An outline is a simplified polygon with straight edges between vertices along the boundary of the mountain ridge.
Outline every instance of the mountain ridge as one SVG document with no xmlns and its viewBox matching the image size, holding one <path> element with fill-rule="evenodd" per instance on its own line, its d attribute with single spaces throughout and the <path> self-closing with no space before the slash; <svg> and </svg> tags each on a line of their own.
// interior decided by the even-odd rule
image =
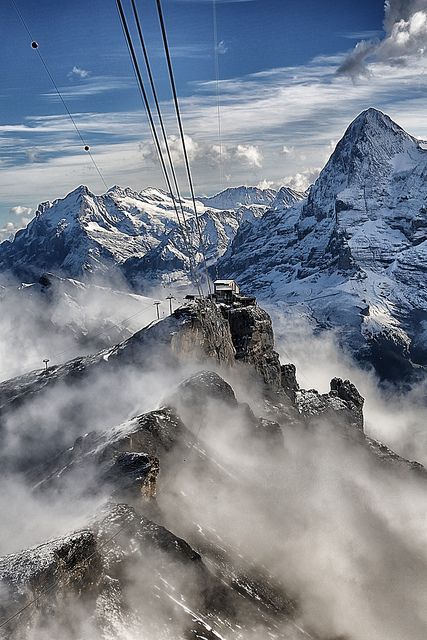
<svg viewBox="0 0 427 640">
<path fill-rule="evenodd" d="M 270 189 L 266 198 L 257 188 L 239 188 L 239 197 L 245 204 L 232 200 L 233 208 L 209 208 L 197 199 L 198 221 L 195 217 L 192 200 L 184 199 L 177 203 L 181 221 L 178 225 L 174 203 L 170 195 L 160 189 L 149 187 L 138 193 L 127 187 L 114 186 L 99 197 L 82 184 L 62 198 L 41 203 L 27 227 L 17 232 L 12 241 L 7 240 L 0 244 L 0 271 L 10 271 L 19 278 L 37 279 L 43 272 L 49 271 L 61 276 L 79 278 L 93 274 L 100 276 L 106 275 L 130 258 L 134 261 L 146 259 L 137 269 L 164 260 L 165 264 L 151 274 L 151 286 L 161 283 L 164 272 L 168 272 L 171 257 L 173 264 L 168 279 L 190 281 L 189 247 L 193 253 L 196 265 L 202 263 L 202 248 L 199 230 L 201 224 L 203 249 L 210 264 L 224 253 L 242 220 L 261 216 L 278 193 Z M 301 195 L 289 190 L 287 197 L 288 206 Z M 229 189 L 214 197 L 228 197 Z M 122 275 L 127 278 L 128 265 L 122 269 Z"/>
<path fill-rule="evenodd" d="M 227 252 L 217 264 L 221 277 L 233 277 L 263 300 L 273 302 L 285 309 L 291 307 L 312 318 L 318 327 L 336 329 L 340 332 L 342 344 L 346 346 L 364 362 L 373 364 L 381 376 L 392 380 L 416 374 L 417 367 L 427 366 L 427 291 L 424 266 L 427 254 L 427 153 L 416 140 L 384 114 L 370 108 L 358 116 L 348 128 L 309 193 L 307 199 L 286 210 L 267 211 L 261 219 L 241 227 Z"/>
</svg>

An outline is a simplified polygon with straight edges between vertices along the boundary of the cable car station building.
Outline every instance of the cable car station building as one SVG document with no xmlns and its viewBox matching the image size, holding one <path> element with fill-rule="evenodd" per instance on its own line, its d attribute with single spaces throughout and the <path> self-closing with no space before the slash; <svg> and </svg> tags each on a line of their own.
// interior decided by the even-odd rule
<svg viewBox="0 0 427 640">
<path fill-rule="evenodd" d="M 218 303 L 232 304 L 235 295 L 239 295 L 240 291 L 239 285 L 237 284 L 235 280 L 216 280 L 214 283 L 214 294 Z"/>
<path fill-rule="evenodd" d="M 214 283 L 214 291 L 212 297 L 218 304 L 232 305 L 236 303 L 242 305 L 254 305 L 256 301 L 255 297 L 241 294 L 239 286 L 235 280 L 216 280 Z"/>
</svg>

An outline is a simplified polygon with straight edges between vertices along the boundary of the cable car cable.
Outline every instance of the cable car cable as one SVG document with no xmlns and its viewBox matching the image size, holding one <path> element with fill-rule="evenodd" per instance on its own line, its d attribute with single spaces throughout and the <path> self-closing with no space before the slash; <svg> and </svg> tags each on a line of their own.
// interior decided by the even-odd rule
<svg viewBox="0 0 427 640">
<path fill-rule="evenodd" d="M 185 232 L 178 211 L 162 151 L 151 110 L 138 61 L 132 39 L 127 21 L 121 0 L 116 0 L 117 7 L 123 31 L 139 88 L 141 96 L 149 122 L 150 128 L 160 164 L 162 169 L 168 190 L 172 197 L 173 202 L 178 221 L 183 237 L 185 244 L 186 242 Z M 197 280 L 197 286 L 199 295 L 204 295 L 201 285 Z"/>
<path fill-rule="evenodd" d="M 161 111 L 153 75 L 146 45 L 135 0 L 131 0 L 132 7 L 135 21 L 146 68 L 151 90 L 153 97 L 160 126 L 163 140 L 175 189 L 183 220 L 185 229 L 187 233 L 187 250 L 189 254 L 190 264 L 190 268 L 193 272 L 195 278 L 197 278 L 195 265 L 191 266 L 193 260 L 190 248 L 190 239 L 188 227 L 179 187 L 176 173 L 165 128 L 163 117 Z"/>
<path fill-rule="evenodd" d="M 166 30 L 161 3 L 161 0 L 156 0 L 157 9 L 168 70 L 175 108 L 176 115 L 179 128 L 185 163 L 188 181 L 190 189 L 199 236 L 205 274 L 206 276 L 209 293 L 212 293 L 211 289 L 210 280 L 208 273 L 201 227 L 197 209 L 194 187 L 193 183 L 183 127 L 175 81 L 170 53 Z"/>
<path fill-rule="evenodd" d="M 81 141 L 84 149 L 88 154 L 98 174 L 107 191 L 109 188 L 90 150 L 90 147 L 84 139 L 77 125 L 75 120 L 68 107 L 48 66 L 39 48 L 39 44 L 34 39 L 26 22 L 15 1 L 16 0 L 11 0 L 17 14 L 20 20 L 28 34 L 31 40 L 31 47 L 36 51 L 45 70 L 52 83 L 57 94 Z"/>
</svg>

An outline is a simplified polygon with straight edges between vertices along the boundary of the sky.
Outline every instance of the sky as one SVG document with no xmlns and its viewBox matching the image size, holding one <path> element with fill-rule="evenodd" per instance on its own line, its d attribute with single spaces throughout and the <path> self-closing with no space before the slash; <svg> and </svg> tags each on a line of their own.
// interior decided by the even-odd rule
<svg viewBox="0 0 427 640">
<path fill-rule="evenodd" d="M 343 0 L 215 0 L 182 0 L 162 0 L 196 194 L 213 194 L 228 186 L 251 184 L 276 188 L 284 183 L 302 191 L 315 179 L 351 120 L 362 110 L 372 106 L 381 109 L 417 138 L 427 139 L 426 89 L 427 85 L 427 0 Z M 0 43 L 0 240 L 9 237 L 32 218 L 39 202 L 57 199 L 82 183 L 98 194 L 115 184 L 140 190 L 148 186 L 165 187 L 151 140 L 151 136 L 120 25 L 115 0 L 4 0 L 0 7 L 1 38 Z M 182 192 L 188 193 L 154 0 L 136 0 L 138 7 Z M 37 52 L 30 47 L 32 38 L 39 43 L 39 51 L 102 175 L 103 181 L 89 158 Z M 129 0 L 122 0 L 134 34 Z M 215 68 L 215 50 L 220 71 L 217 86 Z M 214 39 L 214 8 L 217 16 L 217 35 Z M 19 19 L 17 7 L 32 37 Z"/>
</svg>

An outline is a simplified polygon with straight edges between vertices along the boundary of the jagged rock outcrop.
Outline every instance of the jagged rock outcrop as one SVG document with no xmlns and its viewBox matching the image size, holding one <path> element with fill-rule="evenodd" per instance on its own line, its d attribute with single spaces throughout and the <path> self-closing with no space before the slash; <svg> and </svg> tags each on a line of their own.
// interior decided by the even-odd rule
<svg viewBox="0 0 427 640">
<path fill-rule="evenodd" d="M 63 380 L 85 380 L 93 367 L 106 366 L 118 371 L 112 363 L 142 364 L 157 348 L 167 351 L 171 363 L 191 355 L 234 375 L 231 365 L 242 361 L 254 374 L 250 383 L 258 382 L 259 397 L 253 407 L 239 401 L 232 385 L 214 371 L 204 369 L 185 379 L 161 403 L 159 408 L 100 432 L 90 431 L 52 459 L 49 455 L 26 475 L 38 495 L 66 494 L 80 482 L 82 494 L 108 501 L 108 506 L 81 530 L 0 560 L 0 593 L 5 594 L 2 612 L 5 620 L 27 605 L 25 623 L 15 617 L 7 628 L 8 640 L 30 640 L 35 632 L 58 638 L 66 625 L 71 640 L 89 631 L 94 640 L 121 637 L 127 633 L 161 637 L 241 640 L 260 630 L 274 640 L 288 636 L 295 640 L 309 637 L 326 640 L 300 624 L 301 593 L 285 569 L 280 579 L 240 542 L 235 548 L 222 536 L 215 505 L 218 496 L 229 501 L 224 512 L 236 523 L 236 509 L 245 487 L 260 509 L 283 490 L 275 477 L 283 466 L 291 465 L 296 434 L 300 429 L 304 443 L 325 423 L 329 428 L 317 433 L 333 448 L 336 434 L 352 447 L 380 462 L 386 473 L 414 474 L 413 478 L 427 477 L 422 466 L 406 460 L 363 434 L 363 399 L 351 381 L 333 378 L 329 394 L 299 388 L 293 364 L 279 365 L 268 314 L 257 307 L 219 308 L 211 301 L 198 301 L 176 311 L 174 315 L 110 350 L 79 361 L 77 378 L 72 377 L 73 365 L 64 365 Z M 30 385 L 26 392 L 32 397 L 44 388 Z M 20 404 L 27 397 L 15 389 Z M 267 419 L 274 409 L 277 421 Z M 200 509 L 208 507 L 203 520 Z"/>
<path fill-rule="evenodd" d="M 207 409 L 210 402 L 217 401 L 233 408 L 237 407 L 238 405 L 233 389 L 223 378 L 216 373 L 211 371 L 201 371 L 182 382 L 173 394 L 169 395 L 164 401 L 165 404 L 179 410 L 188 409 L 194 414 L 194 410 L 203 412 Z"/>
<path fill-rule="evenodd" d="M 290 398 L 293 403 L 295 403 L 297 391 L 300 389 L 296 376 L 296 367 L 291 363 L 281 365 L 281 387 L 287 396 Z"/>
<path fill-rule="evenodd" d="M 347 427 L 350 429 L 349 433 L 354 435 L 363 434 L 363 426 L 364 422 L 363 413 L 364 398 L 359 393 L 354 385 L 348 380 L 343 381 L 341 378 L 334 378 L 330 384 L 330 392 L 327 394 L 320 394 L 315 390 L 303 390 L 299 389 L 295 394 L 295 404 L 300 414 L 306 422 L 310 423 L 322 421 L 340 427 Z"/>
<path fill-rule="evenodd" d="M 274 337 L 270 315 L 259 306 L 243 306 L 241 307 L 223 308 L 223 312 L 228 321 L 234 346 L 236 350 L 236 360 L 250 364 L 259 374 L 265 383 L 277 391 L 281 386 L 281 373 L 279 357 L 274 350 Z"/>
</svg>

